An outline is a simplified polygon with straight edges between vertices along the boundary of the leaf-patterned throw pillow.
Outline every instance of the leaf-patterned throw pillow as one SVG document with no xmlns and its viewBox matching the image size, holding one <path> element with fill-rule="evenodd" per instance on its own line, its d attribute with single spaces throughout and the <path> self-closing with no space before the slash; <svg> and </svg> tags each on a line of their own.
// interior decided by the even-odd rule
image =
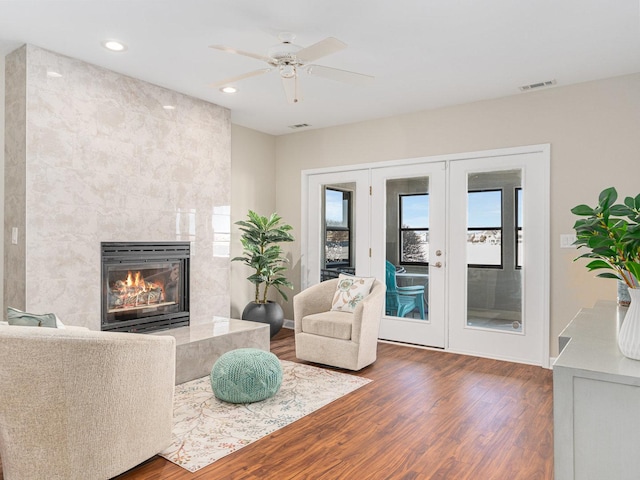
<svg viewBox="0 0 640 480">
<path fill-rule="evenodd" d="M 332 303 L 332 309 L 330 310 L 353 313 L 357 305 L 369 294 L 375 278 L 371 277 L 357 277 L 343 274 L 339 274 L 339 279 Z"/>
</svg>

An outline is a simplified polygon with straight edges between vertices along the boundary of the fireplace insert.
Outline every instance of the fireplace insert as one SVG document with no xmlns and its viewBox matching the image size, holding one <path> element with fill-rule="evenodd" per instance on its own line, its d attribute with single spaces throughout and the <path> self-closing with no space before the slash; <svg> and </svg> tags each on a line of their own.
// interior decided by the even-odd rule
<svg viewBox="0 0 640 480">
<path fill-rule="evenodd" d="M 139 332 L 140 333 L 189 325 L 189 278 L 190 242 L 101 242 L 102 271 L 102 314 L 101 329 L 112 331 Z"/>
</svg>

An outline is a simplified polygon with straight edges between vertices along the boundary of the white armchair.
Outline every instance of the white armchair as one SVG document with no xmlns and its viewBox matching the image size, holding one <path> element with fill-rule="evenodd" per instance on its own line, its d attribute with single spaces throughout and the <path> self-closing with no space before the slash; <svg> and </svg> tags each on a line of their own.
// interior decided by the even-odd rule
<svg viewBox="0 0 640 480">
<path fill-rule="evenodd" d="M 171 442 L 175 364 L 175 338 L 164 336 L 37 327 L 0 326 L 0 454 L 4 479 L 107 479 L 129 470 L 166 448 Z"/>
<path fill-rule="evenodd" d="M 373 363 L 377 357 L 377 344 L 380 321 L 383 313 L 386 286 L 378 280 L 374 281 L 371 291 L 356 307 L 353 313 L 336 311 L 331 311 L 332 301 L 339 279 L 335 279 L 316 284 L 294 296 L 294 312 L 296 356 L 300 359 L 351 370 L 359 370 Z"/>
</svg>

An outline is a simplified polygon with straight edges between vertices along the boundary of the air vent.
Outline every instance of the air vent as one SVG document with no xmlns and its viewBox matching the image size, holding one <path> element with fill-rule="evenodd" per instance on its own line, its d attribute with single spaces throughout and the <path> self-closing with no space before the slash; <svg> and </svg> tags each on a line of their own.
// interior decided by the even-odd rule
<svg viewBox="0 0 640 480">
<path fill-rule="evenodd" d="M 300 124 L 290 125 L 289 128 L 294 129 L 298 129 L 308 127 L 311 125 L 304 123 Z"/>
<path fill-rule="evenodd" d="M 524 92 L 532 90 L 551 86 L 556 85 L 556 81 L 555 79 L 553 80 L 545 81 L 522 86 L 519 87 L 520 90 Z"/>
</svg>

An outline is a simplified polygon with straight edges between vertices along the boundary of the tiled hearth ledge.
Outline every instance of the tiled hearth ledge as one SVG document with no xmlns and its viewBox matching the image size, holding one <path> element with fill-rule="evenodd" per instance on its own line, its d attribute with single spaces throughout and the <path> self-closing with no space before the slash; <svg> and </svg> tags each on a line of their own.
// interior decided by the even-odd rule
<svg viewBox="0 0 640 480">
<path fill-rule="evenodd" d="M 214 317 L 212 322 L 194 325 L 150 333 L 154 335 L 170 335 L 176 338 L 176 384 L 180 384 L 209 374 L 214 363 L 224 353 L 239 348 L 254 348 L 270 351 L 270 327 L 266 324 L 222 317 Z"/>
</svg>

